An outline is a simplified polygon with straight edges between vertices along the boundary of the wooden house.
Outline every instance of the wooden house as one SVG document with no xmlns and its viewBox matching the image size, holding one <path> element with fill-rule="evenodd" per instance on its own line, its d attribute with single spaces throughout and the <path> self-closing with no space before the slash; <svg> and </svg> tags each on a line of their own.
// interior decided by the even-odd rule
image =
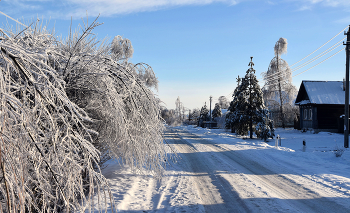
<svg viewBox="0 0 350 213">
<path fill-rule="evenodd" d="M 341 120 L 341 116 L 344 115 L 345 92 L 342 81 L 302 81 L 301 85 L 299 89 L 295 104 L 299 106 L 300 114 L 300 118 L 299 120 L 301 129 L 313 129 L 317 132 L 322 131 L 337 132 L 341 132 L 343 125 L 343 120 Z"/>
</svg>

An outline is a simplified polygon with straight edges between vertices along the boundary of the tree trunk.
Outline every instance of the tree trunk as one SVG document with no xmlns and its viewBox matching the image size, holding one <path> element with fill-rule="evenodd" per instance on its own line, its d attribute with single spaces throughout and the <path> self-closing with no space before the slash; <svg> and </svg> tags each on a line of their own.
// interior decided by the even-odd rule
<svg viewBox="0 0 350 213">
<path fill-rule="evenodd" d="M 285 124 L 283 110 L 283 105 L 281 84 L 281 77 L 279 77 L 278 82 L 280 101 L 280 116 L 282 123 L 282 128 L 285 128 Z M 277 71 L 278 75 L 280 75 L 279 72 L 279 64 L 278 51 L 277 54 Z"/>
<path fill-rule="evenodd" d="M 280 78 L 279 79 L 279 86 L 280 102 L 280 113 L 282 124 L 282 128 L 285 128 L 285 123 L 284 119 L 283 106 L 282 93 L 281 89 Z"/>
<path fill-rule="evenodd" d="M 250 98 L 249 102 L 249 106 L 250 110 L 249 111 L 250 121 L 249 125 L 250 135 L 250 139 L 254 138 L 253 137 L 253 125 L 252 110 L 252 94 L 250 93 L 252 93 L 251 89 L 252 91 L 251 75 L 251 74 L 250 72 L 249 79 L 249 100 Z"/>
</svg>

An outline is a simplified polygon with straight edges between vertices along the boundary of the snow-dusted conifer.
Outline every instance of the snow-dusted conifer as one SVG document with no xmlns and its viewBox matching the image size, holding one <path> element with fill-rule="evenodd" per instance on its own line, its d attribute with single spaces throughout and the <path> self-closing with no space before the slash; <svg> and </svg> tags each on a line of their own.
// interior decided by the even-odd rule
<svg viewBox="0 0 350 213">
<path fill-rule="evenodd" d="M 202 121 L 206 121 L 209 120 L 209 111 L 206 105 L 206 103 L 201 109 L 200 114 L 200 118 Z"/>
<path fill-rule="evenodd" d="M 262 110 L 261 111 L 261 121 L 256 125 L 255 130 L 257 137 L 264 140 L 265 141 L 267 141 L 268 138 L 272 138 L 275 136 L 274 131 L 273 122 L 270 118 L 269 120 L 269 111 L 266 109 Z"/>
<path fill-rule="evenodd" d="M 197 122 L 199 120 L 200 116 L 200 112 L 199 108 L 194 108 L 196 109 L 193 109 L 191 113 L 191 117 L 194 122 Z"/>
<path fill-rule="evenodd" d="M 237 82 L 237 86 L 234 91 L 233 95 L 233 99 L 230 103 L 230 105 L 228 109 L 228 113 L 226 115 L 226 120 L 225 124 L 226 128 L 232 129 L 231 130 L 231 132 L 235 132 L 240 135 L 247 135 L 249 130 L 248 122 L 247 117 L 245 112 L 249 105 L 249 103 L 246 97 L 246 92 L 248 89 L 248 85 L 244 78 L 240 78 L 238 75 Z"/>
<path fill-rule="evenodd" d="M 212 112 L 212 115 L 213 119 L 218 118 L 216 117 L 221 117 L 222 115 L 222 113 L 221 108 L 219 103 L 216 103 L 214 108 Z"/>
<path fill-rule="evenodd" d="M 251 61 L 249 64 L 250 67 L 247 71 L 245 77 L 241 79 L 238 76 L 238 84 L 233 94 L 234 98 L 232 102 L 230 103 L 229 112 L 226 117 L 226 127 L 228 127 L 235 130 L 237 134 L 243 135 L 247 135 L 249 129 L 250 133 L 250 138 L 252 138 L 254 131 L 258 137 L 266 136 L 266 133 L 263 133 L 260 131 L 265 130 L 262 127 L 253 129 L 253 126 L 261 126 L 265 127 L 265 124 L 270 125 L 270 121 L 268 118 L 268 111 L 265 107 L 263 99 L 263 95 L 255 75 L 255 70 L 253 69 L 254 63 Z M 273 137 L 273 127 L 269 129 L 270 131 L 270 137 Z"/>
</svg>

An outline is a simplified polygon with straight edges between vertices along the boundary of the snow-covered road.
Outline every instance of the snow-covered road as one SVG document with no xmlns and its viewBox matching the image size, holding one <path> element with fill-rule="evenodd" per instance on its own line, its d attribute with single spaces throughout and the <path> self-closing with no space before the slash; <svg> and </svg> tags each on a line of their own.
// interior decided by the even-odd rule
<svg viewBox="0 0 350 213">
<path fill-rule="evenodd" d="M 104 174 L 109 178 L 118 207 L 118 212 L 350 212 L 349 191 L 335 188 L 332 184 L 324 180 L 316 180 L 317 176 L 313 176 L 300 172 L 304 166 L 299 167 L 295 162 L 269 156 L 263 156 L 254 151 L 248 150 L 245 143 L 225 144 L 222 139 L 219 143 L 211 137 L 203 138 L 182 129 L 174 129 L 168 128 L 165 134 L 165 138 L 172 148 L 178 152 L 179 158 L 166 169 L 165 175 L 159 182 L 148 175 L 136 175 L 126 170 L 119 170 L 123 174 L 116 175 L 113 171 L 113 164 Z M 346 177 L 342 177 L 342 183 L 346 185 L 350 179 Z"/>
</svg>

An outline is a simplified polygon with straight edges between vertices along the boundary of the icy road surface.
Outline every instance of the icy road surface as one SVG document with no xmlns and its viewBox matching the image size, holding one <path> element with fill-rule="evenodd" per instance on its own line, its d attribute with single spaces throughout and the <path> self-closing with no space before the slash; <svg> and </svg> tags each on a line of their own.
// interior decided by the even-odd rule
<svg viewBox="0 0 350 213">
<path fill-rule="evenodd" d="M 335 178 L 323 179 L 317 176 L 308 174 L 304 169 L 309 167 L 302 165 L 298 165 L 287 159 L 283 160 L 278 154 L 276 158 L 259 154 L 259 148 L 248 145 L 244 142 L 238 143 L 225 144 L 223 140 L 216 142 L 215 138 L 202 138 L 183 129 L 168 129 L 165 133 L 165 140 L 178 152 L 179 158 L 176 163 L 168 166 L 162 180 L 158 181 L 147 175 L 136 175 L 127 170 L 120 170 L 117 176 L 112 167 L 118 165 L 111 165 L 105 173 L 111 184 L 119 212 L 249 212 L 350 212 L 350 193 L 347 188 L 350 182 L 349 177 L 334 176 L 340 179 L 345 189 L 334 185 Z"/>
</svg>

